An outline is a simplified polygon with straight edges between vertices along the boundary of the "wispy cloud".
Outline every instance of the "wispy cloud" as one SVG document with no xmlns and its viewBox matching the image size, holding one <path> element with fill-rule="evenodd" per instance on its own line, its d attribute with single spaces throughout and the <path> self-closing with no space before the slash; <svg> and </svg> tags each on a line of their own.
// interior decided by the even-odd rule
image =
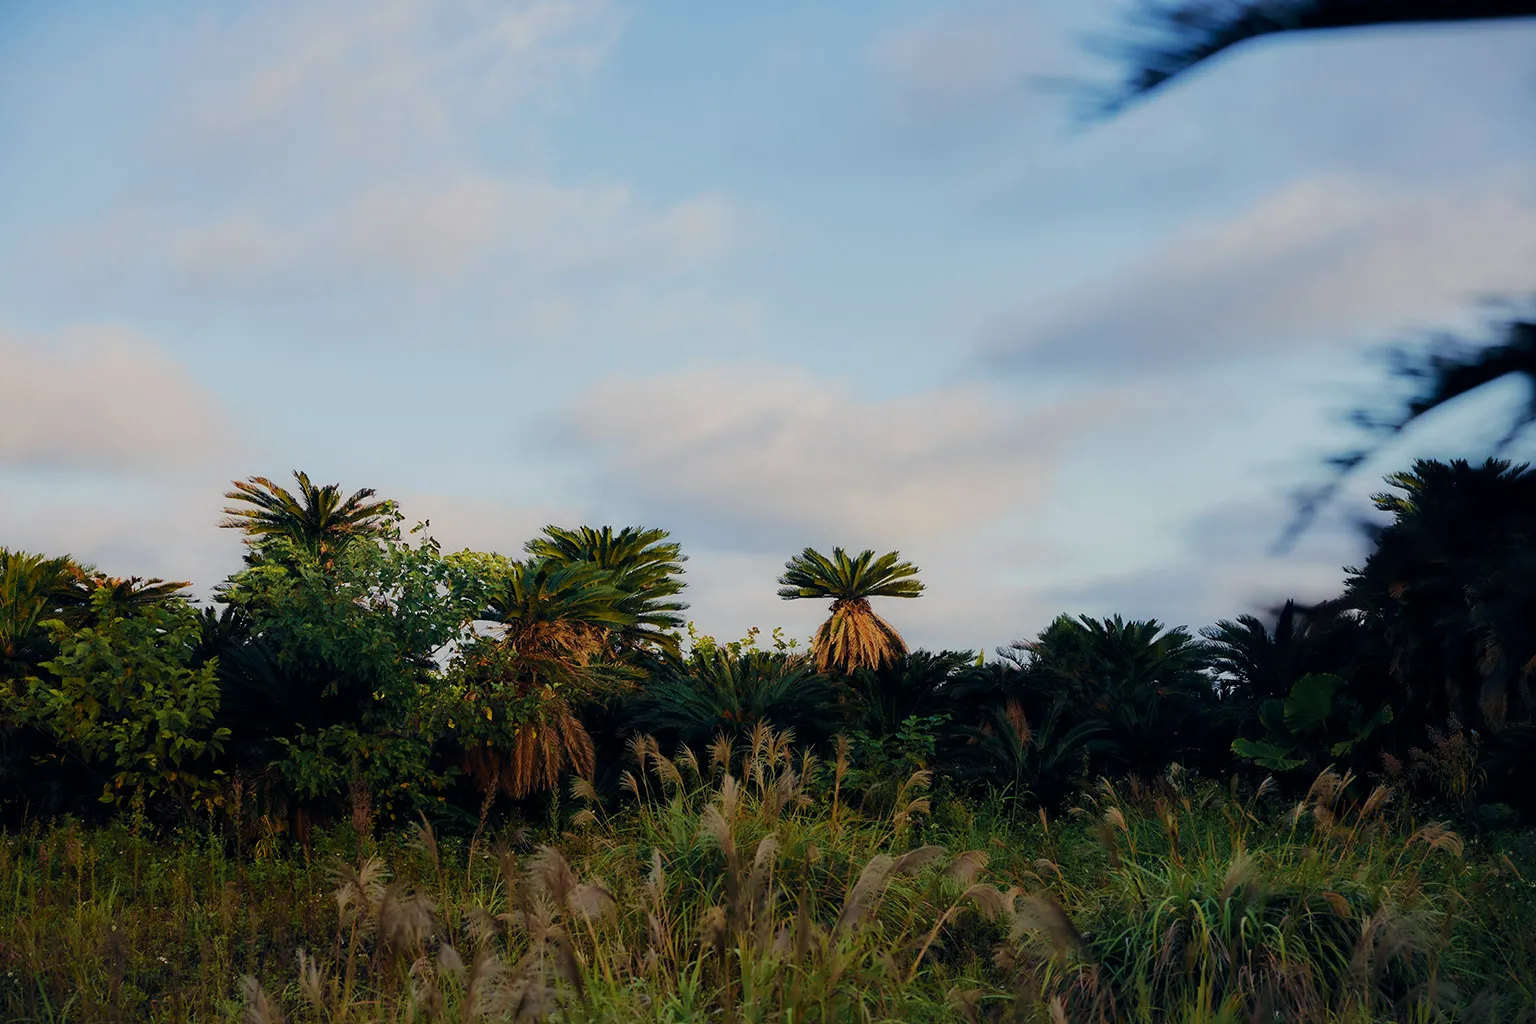
<svg viewBox="0 0 1536 1024">
<path fill-rule="evenodd" d="M 1100 379 L 1188 367 L 1191 363 L 1269 347 L 1345 341 L 1364 332 L 1388 332 L 1452 315 L 1480 296 L 1527 288 L 1536 275 L 1536 192 L 1525 177 L 1485 182 L 1430 192 L 1407 192 L 1347 178 L 1326 178 L 1288 186 L 1231 221 L 1200 227 L 1155 249 L 1106 278 L 1001 320 L 990 331 L 983 350 L 990 366 L 1015 371 L 1091 374 Z"/>
<path fill-rule="evenodd" d="M 988 388 L 970 385 L 943 387 L 890 397 L 864 395 L 853 382 L 823 381 L 800 369 L 770 366 L 704 368 L 649 380 L 608 380 L 574 402 L 562 425 L 585 455 L 595 460 L 597 486 L 669 520 L 741 546 L 819 544 L 908 544 L 949 532 L 971 528 L 1041 500 L 1049 493 L 1052 461 L 1078 432 L 1114 423 L 1116 403 L 1102 395 L 1025 411 Z"/>
</svg>

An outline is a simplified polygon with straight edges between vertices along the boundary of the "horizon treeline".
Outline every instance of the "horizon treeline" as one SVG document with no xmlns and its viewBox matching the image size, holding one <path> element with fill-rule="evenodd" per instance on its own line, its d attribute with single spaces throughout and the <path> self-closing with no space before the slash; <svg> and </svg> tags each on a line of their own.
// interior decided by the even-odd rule
<svg viewBox="0 0 1536 1024">
<path fill-rule="evenodd" d="M 1158 778 L 1171 770 L 1303 786 L 1328 766 L 1437 804 L 1472 829 L 1530 820 L 1536 801 L 1518 780 L 1534 766 L 1532 678 L 1536 671 L 1536 472 L 1495 458 L 1479 463 L 1421 460 L 1390 477 L 1374 505 L 1392 516 L 1335 599 L 1221 621 L 1195 632 L 1153 620 L 1059 616 L 1035 637 L 1011 639 L 991 661 L 973 651 L 913 651 L 872 602 L 922 595 L 919 569 L 893 552 L 806 549 L 786 562 L 779 596 L 831 602 L 807 651 L 777 631 L 724 643 L 694 633 L 683 599 L 685 555 L 664 529 L 548 526 L 517 554 L 442 550 L 421 525 L 408 530 L 395 504 L 365 488 L 349 494 L 296 472 L 293 491 L 263 476 L 234 483 L 222 526 L 244 533 L 245 560 L 201 609 L 186 598 L 187 583 L 109 576 L 66 557 L 0 548 L 0 815 L 10 824 L 65 814 L 94 818 L 120 809 L 155 823 L 212 819 L 246 830 L 258 818 L 303 840 L 314 825 L 351 819 L 360 831 L 423 814 L 447 830 L 482 828 L 490 815 L 556 813 L 565 778 L 581 778 L 607 800 L 623 800 L 623 744 L 649 734 L 667 751 L 741 738 L 763 723 L 820 752 L 851 748 L 870 785 L 929 770 L 938 784 L 1053 814 L 1098 778 Z"/>
</svg>

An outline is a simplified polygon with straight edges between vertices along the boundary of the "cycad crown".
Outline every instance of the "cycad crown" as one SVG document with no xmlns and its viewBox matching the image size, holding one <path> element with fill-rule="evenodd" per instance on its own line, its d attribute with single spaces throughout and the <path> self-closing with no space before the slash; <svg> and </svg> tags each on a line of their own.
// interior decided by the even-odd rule
<svg viewBox="0 0 1536 1024">
<path fill-rule="evenodd" d="M 877 558 L 871 549 L 851 558 L 843 548 L 835 547 L 830 558 L 809 547 L 787 562 L 778 595 L 786 600 L 806 598 L 833 598 L 830 616 L 813 638 L 812 653 L 820 670 L 850 674 L 861 668 L 877 668 L 907 654 L 907 646 L 899 633 L 871 609 L 869 597 L 919 597 L 925 588 L 916 578 L 918 567 L 900 560 L 899 552 L 891 552 Z"/>
</svg>

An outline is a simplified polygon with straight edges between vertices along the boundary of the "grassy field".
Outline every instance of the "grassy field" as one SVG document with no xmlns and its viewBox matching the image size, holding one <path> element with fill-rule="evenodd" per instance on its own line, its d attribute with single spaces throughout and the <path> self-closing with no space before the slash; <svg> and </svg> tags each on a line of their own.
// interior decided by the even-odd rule
<svg viewBox="0 0 1536 1024">
<path fill-rule="evenodd" d="M 1536 1006 L 1536 845 L 1530 833 L 1466 838 L 1392 801 L 1390 793 L 1324 772 L 1302 801 L 1174 775 L 1151 784 L 1104 784 L 1055 821 L 1013 805 L 976 806 L 930 791 L 926 773 L 864 793 L 850 792 L 846 759 L 820 763 L 764 730 L 751 743 L 668 759 L 641 739 L 633 751 L 621 809 L 607 814 L 579 782 L 553 825 L 441 837 L 426 825 L 364 837 L 351 824 L 316 833 L 305 849 L 265 825 L 238 842 L 213 829 L 155 836 L 128 823 L 89 829 L 65 820 L 5 835 L 0 843 L 0 1010 L 7 1021 L 249 1021 L 572 1020 L 595 1021 L 1070 1021 L 1521 1020 Z"/>
</svg>

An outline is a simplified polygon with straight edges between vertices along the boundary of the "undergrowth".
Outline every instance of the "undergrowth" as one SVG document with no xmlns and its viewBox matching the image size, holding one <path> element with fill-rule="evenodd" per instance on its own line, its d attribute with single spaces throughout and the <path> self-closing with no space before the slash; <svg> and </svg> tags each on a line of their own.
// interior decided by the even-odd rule
<svg viewBox="0 0 1536 1024">
<path fill-rule="evenodd" d="M 66 821 L 36 826 L 0 839 L 0 1010 L 6 1020 L 328 1022 L 474 1020 L 831 1022 L 836 1021 L 1409 1021 L 1530 1019 L 1536 1000 L 1536 907 L 1531 839 L 1469 840 L 1395 802 L 1390 790 L 1324 771 L 1301 803 L 1173 774 L 1150 783 L 1104 781 L 1061 818 L 937 794 L 922 770 L 866 799 L 850 791 L 847 747 L 828 763 L 795 748 L 789 736 L 760 728 L 750 742 L 666 755 L 644 736 L 632 743 L 623 801 L 607 808 L 584 781 L 571 787 L 577 810 L 560 830 L 441 837 L 427 822 L 377 839 L 342 825 L 299 846 L 277 837 L 237 845 L 215 830 L 155 836 L 129 822 L 92 830 Z"/>
</svg>

